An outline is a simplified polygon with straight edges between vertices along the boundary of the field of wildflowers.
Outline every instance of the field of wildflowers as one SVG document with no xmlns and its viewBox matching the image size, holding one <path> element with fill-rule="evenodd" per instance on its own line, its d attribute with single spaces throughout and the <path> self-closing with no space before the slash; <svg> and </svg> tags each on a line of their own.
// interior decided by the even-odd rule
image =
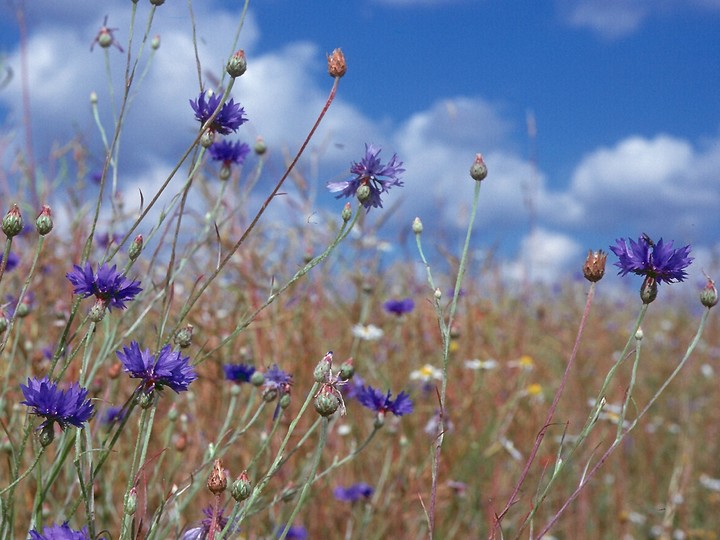
<svg viewBox="0 0 720 540">
<path fill-rule="evenodd" d="M 20 152 L 2 165 L 5 242 L 0 265 L 0 371 L 0 539 L 422 538 L 717 538 L 720 530 L 720 414 L 715 363 L 720 355 L 717 318 L 711 314 L 718 295 L 710 276 L 691 307 L 672 299 L 671 288 L 694 286 L 686 280 L 692 248 L 636 232 L 577 262 L 584 278 L 520 291 L 504 280 L 492 263 L 471 257 L 474 216 L 483 183 L 493 181 L 482 155 L 469 156 L 464 191 L 473 204 L 462 248 L 443 260 L 424 254 L 434 239 L 431 221 L 383 225 L 412 233 L 417 250 L 381 269 L 378 252 L 352 233 L 373 214 L 383 213 L 383 195 L 405 184 L 402 157 L 368 142 L 342 180 L 327 181 L 338 207 L 317 210 L 311 239 L 301 217 L 276 224 L 264 214 L 282 192 L 306 209 L 313 199 L 301 189 L 285 194 L 283 184 L 307 185 L 296 167 L 333 100 L 348 66 L 339 48 L 328 55 L 328 101 L 277 179 L 264 169 L 273 141 L 243 142 L 243 124 L 252 119 L 252 105 L 233 93 L 234 81 L 253 65 L 236 43 L 228 43 L 226 72 L 220 81 L 189 92 L 187 114 L 198 126 L 163 185 L 136 209 L 118 202 L 122 130 L 135 91 L 142 91 L 142 69 L 152 69 L 152 18 L 162 16 L 162 0 L 127 3 L 142 34 L 126 28 L 128 43 L 119 43 L 105 20 L 93 44 L 103 54 L 126 53 L 128 62 L 112 127 L 97 123 L 105 148 L 97 176 L 88 171 L 88 150 L 77 140 L 68 144 L 67 163 L 42 172 L 29 154 Z M 604 295 L 601 278 L 613 265 L 640 293 Z M 269 185 L 259 206 L 249 194 Z"/>
</svg>

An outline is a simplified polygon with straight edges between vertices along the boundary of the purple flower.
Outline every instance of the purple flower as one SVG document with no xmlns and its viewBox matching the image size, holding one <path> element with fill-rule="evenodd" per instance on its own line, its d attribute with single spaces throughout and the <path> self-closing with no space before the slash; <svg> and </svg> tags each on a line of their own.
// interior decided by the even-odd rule
<svg viewBox="0 0 720 540">
<path fill-rule="evenodd" d="M 111 234 L 107 232 L 97 235 L 97 240 L 98 244 L 101 248 L 105 250 L 109 248 L 112 244 L 118 244 L 122 240 L 123 236 L 119 234 L 115 233 Z"/>
<path fill-rule="evenodd" d="M 212 507 L 207 507 L 203 509 L 203 513 L 207 516 L 198 526 L 189 529 L 180 536 L 180 540 L 205 540 L 209 533 L 212 522 L 213 512 Z M 224 529 L 228 522 L 228 519 L 222 515 L 222 509 L 220 509 L 216 525 L 216 531 L 218 532 Z M 231 527 L 222 538 L 224 539 L 231 538 L 232 535 L 240 529 Z"/>
<path fill-rule="evenodd" d="M 114 307 L 125 310 L 125 302 L 133 300 L 138 293 L 142 291 L 139 281 L 131 281 L 116 271 L 116 266 L 109 267 L 106 262 L 99 267 L 97 273 L 93 273 L 90 263 L 86 263 L 84 269 L 74 264 L 74 270 L 66 275 L 67 279 L 74 285 L 74 294 L 79 294 L 84 298 L 94 295 L 97 299 L 101 301 L 110 309 Z"/>
<path fill-rule="evenodd" d="M 148 349 L 141 351 L 137 341 L 132 341 L 129 347 L 124 347 L 122 352 L 117 350 L 116 354 L 123 364 L 126 372 L 130 373 L 131 378 L 138 378 L 142 379 L 141 387 L 145 393 L 150 393 L 155 389 L 162 390 L 163 387 L 168 386 L 177 393 L 187 390 L 190 383 L 197 379 L 197 375 L 194 369 L 189 363 L 189 358 L 181 356 L 180 352 L 172 351 L 170 345 L 163 347 L 157 356 L 153 356 Z"/>
<path fill-rule="evenodd" d="M 411 312 L 414 308 L 414 301 L 410 298 L 400 299 L 392 299 L 385 302 L 383 306 L 386 311 L 393 314 L 397 315 L 398 317 L 406 313 Z"/>
<path fill-rule="evenodd" d="M 391 412 L 396 416 L 401 416 L 409 413 L 413 411 L 413 404 L 406 392 L 400 392 L 395 400 L 390 399 L 391 393 L 389 390 L 386 395 L 370 386 L 362 388 L 357 396 L 358 401 L 367 408 L 381 414 Z"/>
<path fill-rule="evenodd" d="M 45 428 L 57 422 L 63 430 L 69 425 L 81 428 L 86 421 L 93 415 L 94 407 L 87 398 L 88 391 L 74 382 L 67 390 L 60 390 L 55 382 L 51 382 L 45 377 L 39 380 L 35 378 L 28 378 L 28 385 L 19 384 L 25 399 L 21 403 L 33 409 L 32 413 L 46 419 L 38 428 Z"/>
<path fill-rule="evenodd" d="M 244 116 L 244 109 L 231 99 L 223 104 L 222 108 L 209 127 L 210 131 L 214 131 L 226 135 L 236 131 L 248 119 Z M 205 91 L 202 91 L 197 100 L 189 100 L 190 104 L 194 111 L 196 119 L 203 125 L 207 122 L 221 103 L 222 94 L 213 94 L 206 102 L 205 95 Z"/>
<path fill-rule="evenodd" d="M 276 363 L 271 368 L 266 371 L 264 385 L 266 389 L 273 389 L 278 390 L 282 393 L 287 391 L 292 384 L 293 380 L 292 376 L 278 367 Z"/>
<path fill-rule="evenodd" d="M 103 417 L 102 423 L 107 426 L 111 426 L 116 423 L 122 421 L 125 416 L 126 412 L 123 407 L 109 407 L 106 411 Z"/>
<path fill-rule="evenodd" d="M 307 530 L 302 526 L 298 525 L 294 525 L 289 527 L 287 535 L 285 537 L 286 539 L 307 540 L 309 536 Z M 286 526 L 287 525 L 283 525 L 278 528 L 276 534 L 276 538 L 280 538 Z"/>
<path fill-rule="evenodd" d="M 353 503 L 362 499 L 369 499 L 374 492 L 374 488 L 368 484 L 361 482 L 362 483 L 357 483 L 345 488 L 341 486 L 336 487 L 333 492 L 336 499 L 340 501 Z"/>
<path fill-rule="evenodd" d="M 238 165 L 242 165 L 250 151 L 250 147 L 246 143 L 242 143 L 238 141 L 234 142 L 229 142 L 225 140 L 220 141 L 212 144 L 208 149 L 211 156 L 215 161 L 221 161 L 226 167 L 233 163 Z"/>
<path fill-rule="evenodd" d="M 360 193 L 363 206 L 368 210 L 373 207 L 382 207 L 381 194 L 389 191 L 389 187 L 396 186 L 400 187 L 404 185 L 398 175 L 405 171 L 395 153 L 387 165 L 383 165 L 378 156 L 382 149 L 366 144 L 365 155 L 359 163 L 353 162 L 350 171 L 355 176 L 345 181 L 328 183 L 327 187 L 332 192 L 340 192 L 335 198 L 351 197 L 356 195 L 360 187 L 366 186 L 368 193 Z"/>
<path fill-rule="evenodd" d="M 15 253 L 9 252 L 7 262 L 5 270 L 9 272 L 16 268 L 21 260 L 19 258 Z M 3 254 L 0 254 L 0 264 L 3 259 Z"/>
<path fill-rule="evenodd" d="M 663 282 L 670 283 L 683 281 L 687 276 L 685 270 L 694 259 L 689 257 L 690 245 L 673 250 L 673 242 L 664 243 L 662 237 L 656 244 L 646 235 L 642 235 L 637 242 L 629 239 L 630 247 L 623 238 L 616 240 L 616 246 L 611 246 L 610 250 L 618 256 L 619 261 L 614 264 L 620 269 L 619 275 L 625 275 L 631 273 L 652 278 L 659 283 Z"/>
<path fill-rule="evenodd" d="M 256 370 L 254 366 L 240 363 L 242 364 L 227 364 L 223 365 L 226 379 L 239 384 L 249 382 L 252 376 Z"/>
<path fill-rule="evenodd" d="M 34 529 L 30 531 L 30 540 L 91 540 L 86 527 L 79 531 L 72 530 L 66 522 L 61 525 L 55 525 L 44 527 L 42 534 L 38 532 Z"/>
</svg>

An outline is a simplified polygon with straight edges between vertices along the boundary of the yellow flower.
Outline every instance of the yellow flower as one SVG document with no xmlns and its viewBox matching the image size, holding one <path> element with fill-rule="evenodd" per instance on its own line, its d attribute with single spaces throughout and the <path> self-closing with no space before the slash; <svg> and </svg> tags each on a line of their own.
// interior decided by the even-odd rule
<svg viewBox="0 0 720 540">
<path fill-rule="evenodd" d="M 459 348 L 459 345 L 456 339 L 455 341 L 454 339 L 450 341 L 449 350 L 452 353 L 456 352 Z"/>
<path fill-rule="evenodd" d="M 534 366 L 534 361 L 532 357 L 528 355 L 524 355 L 520 357 L 519 362 L 520 367 L 521 367 L 525 369 L 532 369 Z"/>
<path fill-rule="evenodd" d="M 534 383 L 529 385 L 526 389 L 527 394 L 531 396 L 536 397 L 541 395 L 543 389 L 541 385 L 537 383 Z"/>
</svg>

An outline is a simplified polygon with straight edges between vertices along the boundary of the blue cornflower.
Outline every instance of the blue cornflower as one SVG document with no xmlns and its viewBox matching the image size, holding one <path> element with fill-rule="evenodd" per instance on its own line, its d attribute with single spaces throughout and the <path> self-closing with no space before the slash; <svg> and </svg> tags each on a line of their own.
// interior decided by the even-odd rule
<svg viewBox="0 0 720 540">
<path fill-rule="evenodd" d="M 354 374 L 352 378 L 344 385 L 340 387 L 341 391 L 346 399 L 357 399 L 359 394 L 362 393 L 365 385 L 365 381 L 360 375 Z"/>
<path fill-rule="evenodd" d="M 55 525 L 44 527 L 43 532 L 39 533 L 34 529 L 30 531 L 30 540 L 92 540 L 85 526 L 81 531 L 72 530 L 66 522 L 61 525 Z"/>
<path fill-rule="evenodd" d="M 223 371 L 224 369 L 226 379 L 239 384 L 249 382 L 252 376 L 256 370 L 254 366 L 240 363 L 242 364 L 227 364 L 223 365 Z"/>
<path fill-rule="evenodd" d="M 250 151 L 250 147 L 246 143 L 242 143 L 238 141 L 233 142 L 229 142 L 226 140 L 221 140 L 221 141 L 213 143 L 208 150 L 213 160 L 222 162 L 224 166 L 229 166 L 231 164 L 242 165 Z"/>
<path fill-rule="evenodd" d="M 663 282 L 670 283 L 683 281 L 687 276 L 685 270 L 694 259 L 689 257 L 690 249 L 689 245 L 673 250 L 673 242 L 664 243 L 662 237 L 656 244 L 646 235 L 642 235 L 637 242 L 629 239 L 630 247 L 623 238 L 616 240 L 616 246 L 611 246 L 610 250 L 618 256 L 619 261 L 614 264 L 620 269 L 619 274 L 623 276 L 629 273 L 645 276 L 652 279 L 658 283 Z"/>
<path fill-rule="evenodd" d="M 81 428 L 84 422 L 88 421 L 94 412 L 94 407 L 87 398 L 88 390 L 81 387 L 76 383 L 71 384 L 67 390 L 60 390 L 55 382 L 52 382 L 46 377 L 41 379 L 28 378 L 27 385 L 19 384 L 25 399 L 21 403 L 33 409 L 32 413 L 38 416 L 42 416 L 45 420 L 39 427 L 39 429 L 51 427 L 54 422 L 58 423 L 63 430 L 69 425 Z"/>
<path fill-rule="evenodd" d="M 370 386 L 362 388 L 357 395 L 357 399 L 363 406 L 380 414 L 391 412 L 396 416 L 400 416 L 413 412 L 413 404 L 406 392 L 400 392 L 395 400 L 390 399 L 391 393 L 389 390 L 386 395 L 379 390 L 375 389 Z"/>
<path fill-rule="evenodd" d="M 298 525 L 294 525 L 289 527 L 287 535 L 284 537 L 287 539 L 304 540 L 308 540 L 308 531 L 302 526 Z M 280 538 L 286 526 L 287 525 L 283 525 L 278 528 L 276 534 L 276 538 Z"/>
<path fill-rule="evenodd" d="M 271 368 L 266 371 L 264 385 L 266 389 L 275 389 L 285 393 L 293 383 L 293 377 L 289 374 L 278 367 L 276 363 Z"/>
<path fill-rule="evenodd" d="M 126 410 L 122 407 L 109 407 L 105 412 L 102 422 L 105 425 L 109 427 L 118 422 L 122 421 L 126 414 Z"/>
<path fill-rule="evenodd" d="M 414 308 L 414 301 L 410 298 L 406 298 L 404 299 L 392 299 L 385 302 L 383 306 L 386 311 L 393 314 L 397 315 L 398 317 L 406 313 L 411 312 Z"/>
<path fill-rule="evenodd" d="M 11 251 L 8 255 L 5 271 L 11 271 L 19 265 L 20 259 L 17 255 L 12 252 Z M 2 263 L 3 258 L 3 254 L 0 254 L 0 263 Z"/>
<path fill-rule="evenodd" d="M 382 207 L 381 194 L 389 191 L 389 187 L 396 186 L 400 187 L 404 185 L 398 176 L 406 170 L 402 166 L 402 162 L 398 160 L 396 153 L 386 165 L 382 164 L 379 157 L 381 150 L 371 145 L 366 144 L 365 154 L 359 163 L 353 162 L 350 171 L 355 176 L 345 181 L 337 182 L 330 182 L 326 185 L 331 192 L 340 192 L 335 198 L 350 197 L 357 195 L 360 201 L 367 210 L 373 207 Z M 362 186 L 363 190 L 359 191 Z"/>
<path fill-rule="evenodd" d="M 97 273 L 93 272 L 90 263 L 86 263 L 84 269 L 74 264 L 74 270 L 66 275 L 67 279 L 74 285 L 74 294 L 79 294 L 84 298 L 94 295 L 99 300 L 103 302 L 108 309 L 114 308 L 125 309 L 125 302 L 134 299 L 136 295 L 142 291 L 139 281 L 131 281 L 117 271 L 114 264 L 111 268 L 105 262 L 98 268 Z"/>
<path fill-rule="evenodd" d="M 235 104 L 233 99 L 231 99 L 223 104 L 222 108 L 209 127 L 210 130 L 225 135 L 235 132 L 248 119 L 244 116 L 244 109 L 239 104 Z M 202 91 L 197 100 L 189 100 L 194 111 L 196 119 L 203 125 L 207 122 L 218 107 L 222 98 L 222 94 L 214 94 L 206 101 L 205 96 L 206 92 Z"/>
<path fill-rule="evenodd" d="M 213 511 L 212 507 L 207 507 L 202 510 L 207 517 L 197 526 L 189 529 L 180 536 L 180 540 L 205 540 L 210 532 L 210 528 L 212 523 Z M 222 515 L 222 509 L 220 509 L 216 525 L 216 531 L 220 531 L 225 528 L 228 522 L 228 519 Z M 239 531 L 238 526 L 231 526 L 222 538 L 225 539 L 230 538 L 234 533 Z"/>
<path fill-rule="evenodd" d="M 345 488 L 341 486 L 336 487 L 333 492 L 336 499 L 340 501 L 353 503 L 362 499 L 369 499 L 374 492 L 374 488 L 368 484 L 363 482 L 360 482 Z"/>
<path fill-rule="evenodd" d="M 123 237 L 121 234 L 115 233 L 111 234 L 107 232 L 99 234 L 96 238 L 98 245 L 104 250 L 108 249 L 112 244 L 117 244 L 121 241 Z"/>
<path fill-rule="evenodd" d="M 125 371 L 131 374 L 131 378 L 142 378 L 141 389 L 148 394 L 157 388 L 159 390 L 167 386 L 176 392 L 187 391 L 189 384 L 198 378 L 194 369 L 189 363 L 189 358 L 181 356 L 180 352 L 172 351 L 170 345 L 163 347 L 157 356 L 153 356 L 148 349 L 141 351 L 137 341 L 132 341 L 129 347 L 124 347 L 122 352 L 117 350 L 116 354 L 123 364 Z"/>
</svg>

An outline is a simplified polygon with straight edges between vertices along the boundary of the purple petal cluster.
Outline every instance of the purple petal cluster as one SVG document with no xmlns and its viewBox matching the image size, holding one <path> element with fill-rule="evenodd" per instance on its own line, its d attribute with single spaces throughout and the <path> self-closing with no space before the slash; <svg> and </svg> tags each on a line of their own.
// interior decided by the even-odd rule
<svg viewBox="0 0 720 540">
<path fill-rule="evenodd" d="M 242 143 L 238 141 L 232 142 L 225 140 L 221 140 L 221 141 L 213 143 L 208 150 L 213 160 L 222 162 L 224 165 L 228 166 L 231 164 L 242 165 L 250 151 L 250 147 L 246 143 Z"/>
<path fill-rule="evenodd" d="M 375 389 L 370 386 L 366 386 L 361 389 L 357 396 L 358 401 L 365 407 L 378 413 L 384 414 L 390 412 L 396 416 L 400 416 L 413 412 L 413 404 L 406 392 L 400 392 L 395 400 L 391 400 L 391 392 L 389 391 L 385 394 L 379 390 Z"/>
<path fill-rule="evenodd" d="M 272 389 L 276 389 L 282 392 L 286 391 L 292 384 L 293 380 L 292 376 L 278 367 L 276 363 L 271 368 L 266 371 L 264 384 L 265 388 Z"/>
<path fill-rule="evenodd" d="M 8 257 L 5 270 L 9 272 L 16 268 L 20 262 L 20 258 L 12 252 L 8 253 Z M 2 263 L 3 258 L 3 254 L 0 254 L 0 263 Z"/>
<path fill-rule="evenodd" d="M 225 135 L 235 132 L 248 119 L 244 116 L 245 111 L 239 104 L 235 104 L 234 99 L 231 99 L 222 105 L 222 108 L 209 127 L 209 130 Z M 221 103 L 222 94 L 215 94 L 206 99 L 204 90 L 200 94 L 197 100 L 189 100 L 190 104 L 194 111 L 196 119 L 203 125 L 207 122 Z"/>
<path fill-rule="evenodd" d="M 366 143 L 364 156 L 359 163 L 353 162 L 350 171 L 354 176 L 345 181 L 328 183 L 327 187 L 332 193 L 340 192 L 335 198 L 354 197 L 361 186 L 366 186 L 370 189 L 368 196 L 363 198 L 361 202 L 366 209 L 382 207 L 381 195 L 389 191 L 392 186 L 400 187 L 404 185 L 398 176 L 406 170 L 402 167 L 403 163 L 399 161 L 395 153 L 391 159 L 386 165 L 382 164 L 379 157 L 381 149 Z"/>
<path fill-rule="evenodd" d="M 392 299 L 385 302 L 383 306 L 386 311 L 395 315 L 398 317 L 410 312 L 414 309 L 414 301 L 410 298 L 406 298 L 404 299 Z"/>
<path fill-rule="evenodd" d="M 289 527 L 287 535 L 286 534 L 285 539 L 306 540 L 309 538 L 308 532 L 306 528 L 300 525 L 294 525 Z M 281 525 L 277 530 L 276 534 L 276 538 L 281 538 L 286 525 Z"/>
<path fill-rule="evenodd" d="M 122 274 L 116 271 L 116 266 L 109 267 L 107 263 L 102 264 L 95 274 L 90 263 L 86 263 L 84 268 L 74 264 L 74 270 L 66 275 L 67 279 L 73 284 L 74 288 L 73 292 L 85 298 L 93 295 L 110 309 L 114 307 L 120 309 L 125 309 L 125 302 L 132 300 L 142 291 L 139 281 L 131 281 Z"/>
<path fill-rule="evenodd" d="M 207 507 L 202 510 L 207 517 L 197 526 L 189 529 L 180 536 L 180 540 L 205 540 L 208 536 L 212 523 L 213 511 L 212 507 Z M 225 528 L 228 522 L 228 519 L 222 515 L 222 509 L 220 509 L 220 514 L 217 521 L 216 528 L 218 532 Z M 231 538 L 238 529 L 237 527 L 232 527 L 221 537 L 225 539 Z M 216 538 L 220 538 L 218 535 Z"/>
<path fill-rule="evenodd" d="M 363 499 L 369 499 L 374 492 L 374 488 L 366 483 L 362 482 L 351 485 L 346 488 L 339 486 L 334 489 L 333 493 L 336 499 L 340 501 L 353 503 Z"/>
<path fill-rule="evenodd" d="M 62 525 L 55 525 L 44 527 L 43 531 L 41 534 L 34 529 L 30 531 L 30 540 L 91 540 L 86 527 L 79 531 L 71 529 L 67 523 L 63 523 Z"/>
<path fill-rule="evenodd" d="M 252 376 L 256 370 L 254 366 L 240 363 L 242 364 L 226 364 L 222 366 L 227 380 L 240 384 L 249 382 Z"/>
<path fill-rule="evenodd" d="M 67 390 L 60 390 L 57 384 L 45 377 L 41 379 L 28 378 L 27 385 L 19 384 L 25 399 L 21 403 L 33 409 L 32 413 L 46 419 L 38 428 L 44 428 L 57 422 L 63 430 L 70 424 L 79 428 L 93 415 L 94 407 L 87 398 L 88 391 L 74 382 Z"/>
<path fill-rule="evenodd" d="M 178 393 L 187 390 L 190 383 L 197 379 L 197 374 L 189 362 L 189 358 L 182 356 L 178 351 L 172 351 L 170 345 L 166 345 L 156 356 L 152 355 L 148 349 L 141 351 L 137 341 L 132 341 L 129 347 L 124 347 L 122 352 L 117 350 L 116 354 L 123 364 L 124 370 L 130 374 L 131 378 L 142 378 L 141 387 L 145 393 L 150 393 L 156 389 L 161 390 L 166 386 Z"/>
<path fill-rule="evenodd" d="M 619 274 L 623 276 L 629 273 L 645 276 L 655 279 L 658 283 L 663 282 L 670 283 L 683 281 L 687 276 L 686 269 L 694 259 L 689 257 L 690 249 L 689 245 L 674 250 L 672 241 L 666 243 L 661 239 L 656 243 L 652 242 L 646 235 L 642 235 L 637 242 L 629 238 L 629 246 L 624 237 L 616 241 L 616 246 L 611 246 L 610 250 L 618 256 L 619 261 L 614 264 L 620 269 Z"/>
</svg>

